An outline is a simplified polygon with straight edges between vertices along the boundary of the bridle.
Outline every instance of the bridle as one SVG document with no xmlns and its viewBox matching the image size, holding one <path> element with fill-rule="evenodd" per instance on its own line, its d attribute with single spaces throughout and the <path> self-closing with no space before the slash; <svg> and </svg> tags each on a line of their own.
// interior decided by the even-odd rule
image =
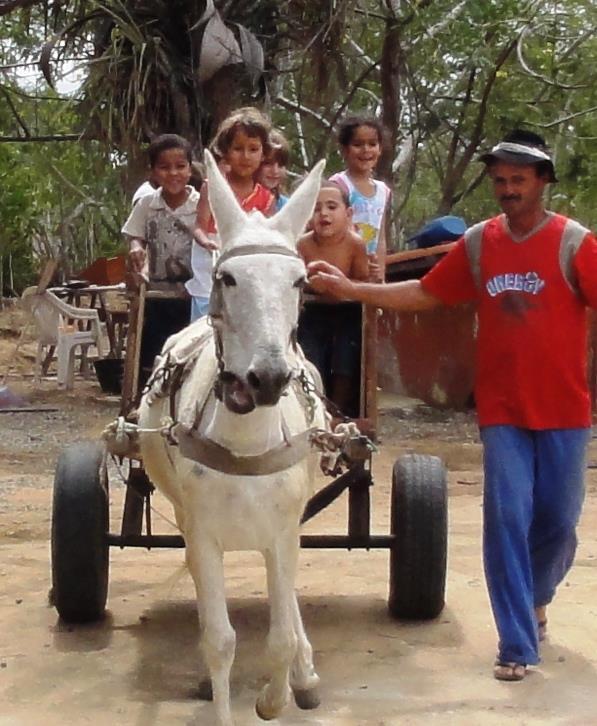
<svg viewBox="0 0 597 726">
<path fill-rule="evenodd" d="M 215 353 L 218 366 L 218 372 L 214 387 L 215 396 L 221 401 L 223 396 L 223 384 L 230 381 L 234 378 L 234 374 L 227 370 L 223 355 L 223 345 L 218 325 L 213 323 L 222 319 L 224 307 L 223 292 L 223 276 L 219 272 L 221 264 L 234 257 L 242 257 L 263 254 L 279 255 L 298 259 L 302 259 L 298 253 L 280 244 L 263 245 L 257 244 L 248 244 L 235 246 L 225 251 L 218 257 L 212 272 L 213 285 L 209 300 L 209 309 L 208 316 L 211 321 L 214 333 Z M 291 340 L 296 349 L 296 326 L 291 332 Z"/>
</svg>

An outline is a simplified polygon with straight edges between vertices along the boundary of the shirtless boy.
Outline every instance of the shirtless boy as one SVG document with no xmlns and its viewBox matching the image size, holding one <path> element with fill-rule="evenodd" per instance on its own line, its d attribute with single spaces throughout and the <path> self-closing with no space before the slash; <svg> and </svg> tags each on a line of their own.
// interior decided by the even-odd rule
<svg viewBox="0 0 597 726">
<path fill-rule="evenodd" d="M 339 268 L 349 279 L 360 280 L 368 280 L 368 262 L 365 245 L 359 235 L 354 231 L 352 223 L 352 209 L 349 205 L 348 195 L 337 182 L 324 181 L 321 186 L 311 223 L 312 229 L 299 240 L 298 249 L 306 264 L 316 260 L 324 260 Z"/>
<path fill-rule="evenodd" d="M 358 403 L 361 325 L 359 306 L 344 303 L 339 304 L 324 296 L 313 294 L 307 301 L 299 320 L 298 339 L 306 355 L 317 367 L 322 377 L 327 394 L 346 415 L 358 416 Z M 337 182 L 325 181 L 321 186 L 311 223 L 311 230 L 299 240 L 298 249 L 306 264 L 316 260 L 324 260 L 339 268 L 350 279 L 363 281 L 369 278 L 368 261 L 365 245 L 353 228 L 352 213 L 347 194 Z"/>
</svg>

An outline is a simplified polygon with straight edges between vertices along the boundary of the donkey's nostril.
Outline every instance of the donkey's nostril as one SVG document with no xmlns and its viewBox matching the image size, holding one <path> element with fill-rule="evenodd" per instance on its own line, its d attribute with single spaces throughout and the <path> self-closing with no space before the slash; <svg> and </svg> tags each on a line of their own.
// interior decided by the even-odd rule
<svg viewBox="0 0 597 726">
<path fill-rule="evenodd" d="M 254 371 L 250 371 L 247 375 L 247 379 L 249 384 L 256 390 L 258 390 L 260 386 L 260 382 L 259 378 L 255 373 Z"/>
</svg>

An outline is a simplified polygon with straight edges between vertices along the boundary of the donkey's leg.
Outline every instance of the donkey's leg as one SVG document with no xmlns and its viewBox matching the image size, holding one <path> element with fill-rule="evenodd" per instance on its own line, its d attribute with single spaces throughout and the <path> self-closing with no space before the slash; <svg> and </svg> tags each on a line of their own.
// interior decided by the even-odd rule
<svg viewBox="0 0 597 726">
<path fill-rule="evenodd" d="M 233 726 L 230 705 L 230 672 L 234 657 L 236 640 L 234 631 L 229 620 L 226 602 L 222 552 L 213 541 L 196 538 L 187 532 L 186 552 L 188 566 L 196 586 L 201 635 L 201 646 L 203 655 L 211 680 L 217 726 Z"/>
<path fill-rule="evenodd" d="M 297 638 L 297 649 L 290 673 L 290 683 L 297 706 L 302 709 L 313 709 L 320 705 L 320 699 L 317 687 L 320 680 L 314 668 L 312 648 L 305 631 L 296 595 L 293 592 L 293 618 L 294 628 Z"/>
<path fill-rule="evenodd" d="M 294 533 L 290 536 L 285 535 L 278 541 L 273 549 L 265 552 L 270 609 L 270 627 L 267 640 L 269 659 L 272 669 L 271 681 L 264 687 L 257 700 L 256 707 L 258 715 L 263 719 L 268 720 L 276 717 L 287 703 L 290 691 L 289 684 L 289 674 L 291 665 L 296 652 L 297 642 L 293 621 L 293 609 L 294 587 L 298 556 L 298 535 Z"/>
</svg>

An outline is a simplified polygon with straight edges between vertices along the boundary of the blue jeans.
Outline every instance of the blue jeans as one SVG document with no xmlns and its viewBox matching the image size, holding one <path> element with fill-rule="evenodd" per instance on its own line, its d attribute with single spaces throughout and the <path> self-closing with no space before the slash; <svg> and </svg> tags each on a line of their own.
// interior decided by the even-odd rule
<svg viewBox="0 0 597 726">
<path fill-rule="evenodd" d="M 483 544 L 485 575 L 499 638 L 498 656 L 500 660 L 525 664 L 539 663 L 537 625 L 533 608 L 549 604 L 553 598 L 556 588 L 572 565 L 577 545 L 576 528 L 584 497 L 584 473 L 586 466 L 586 450 L 590 435 L 590 428 L 536 431 L 501 425 L 481 428 L 481 437 L 484 447 L 484 529 Z"/>
</svg>

